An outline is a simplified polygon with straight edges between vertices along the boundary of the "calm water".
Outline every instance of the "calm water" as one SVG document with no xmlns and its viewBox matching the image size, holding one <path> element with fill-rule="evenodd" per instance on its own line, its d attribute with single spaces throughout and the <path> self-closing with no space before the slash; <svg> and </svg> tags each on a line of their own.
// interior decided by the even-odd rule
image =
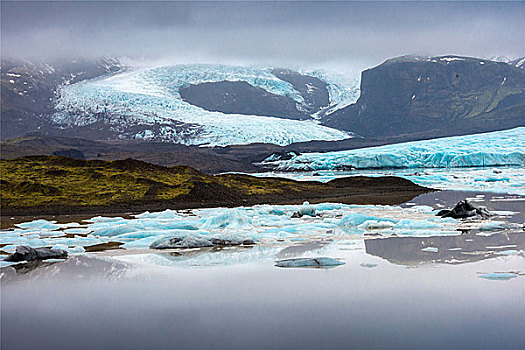
<svg viewBox="0 0 525 350">
<path fill-rule="evenodd" d="M 1 289 L 1 349 L 296 349 L 525 349 L 525 275 L 506 280 L 481 279 L 479 274 L 494 272 L 525 272 L 524 254 L 500 255 L 505 250 L 525 251 L 525 232 L 517 230 L 488 234 L 469 232 L 456 236 L 422 237 L 359 238 L 341 241 L 316 241 L 281 247 L 263 247 L 175 252 L 132 251 L 106 252 L 75 256 L 65 261 L 2 268 Z M 448 192 L 421 195 L 410 203 L 447 205 L 469 196 L 479 199 L 481 205 L 493 205 L 491 209 L 519 212 L 508 221 L 523 222 L 523 200 L 499 200 L 488 194 Z M 343 259 L 345 265 L 329 269 L 286 269 L 274 267 L 274 259 L 301 256 L 306 252 Z M 238 260 L 240 249 L 242 256 L 259 255 L 252 261 Z M 422 251 L 422 247 L 435 247 L 437 252 Z M 378 265 L 374 267 L 361 267 L 365 263 Z"/>
</svg>

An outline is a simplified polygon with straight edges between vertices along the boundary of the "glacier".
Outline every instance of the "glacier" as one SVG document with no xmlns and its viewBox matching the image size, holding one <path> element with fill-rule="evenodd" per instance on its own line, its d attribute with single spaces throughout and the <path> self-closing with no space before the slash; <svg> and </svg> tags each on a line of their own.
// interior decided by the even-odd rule
<svg viewBox="0 0 525 350">
<path fill-rule="evenodd" d="M 420 168 L 446 168 L 469 167 L 508 166 L 525 166 L 525 126 L 508 130 L 462 136 L 449 137 L 387 145 L 360 149 L 321 153 L 306 153 L 295 156 L 288 160 L 279 160 L 268 159 L 262 162 L 267 165 L 273 165 L 276 170 L 287 171 L 301 171 L 351 169 Z"/>
<path fill-rule="evenodd" d="M 356 102 L 360 96 L 361 71 L 359 70 L 340 72 L 322 69 L 316 69 L 298 68 L 296 69 L 300 74 L 316 77 L 322 80 L 328 84 L 328 90 L 330 103 L 328 107 L 323 109 L 315 114 L 314 117 L 317 118 L 323 115 L 330 114 L 338 110 L 346 107 Z"/>
<path fill-rule="evenodd" d="M 133 135 L 137 139 L 150 139 L 194 145 L 221 146 L 262 142 L 282 145 L 313 140 L 340 140 L 352 137 L 349 133 L 319 125 L 315 119 L 301 121 L 281 118 L 211 112 L 183 101 L 179 93 L 179 88 L 188 84 L 225 81 L 245 81 L 254 86 L 262 88 L 271 93 L 292 98 L 300 106 L 305 103 L 302 97 L 290 84 L 275 77 L 268 68 L 197 64 L 134 69 L 113 75 L 61 86 L 58 90 L 55 102 L 55 113 L 52 118 L 53 122 L 63 127 L 91 125 L 103 117 L 116 128 L 138 125 L 151 125 L 151 129 L 146 129 Z M 347 98 L 342 87 L 333 89 L 331 96 L 340 91 L 334 98 L 336 102 Z M 180 131 L 174 126 L 183 123 L 186 127 Z"/>
<path fill-rule="evenodd" d="M 294 156 L 288 160 L 277 160 L 271 156 L 261 163 L 276 170 L 255 175 L 264 177 L 275 176 L 304 181 L 319 181 L 326 182 L 336 178 L 347 176 L 397 176 L 405 178 L 419 185 L 437 189 L 479 191 L 525 195 L 525 127 L 521 127 L 508 130 L 487 133 L 410 142 L 362 149 L 321 153 L 306 153 Z M 355 170 L 338 170 L 352 168 Z"/>
</svg>

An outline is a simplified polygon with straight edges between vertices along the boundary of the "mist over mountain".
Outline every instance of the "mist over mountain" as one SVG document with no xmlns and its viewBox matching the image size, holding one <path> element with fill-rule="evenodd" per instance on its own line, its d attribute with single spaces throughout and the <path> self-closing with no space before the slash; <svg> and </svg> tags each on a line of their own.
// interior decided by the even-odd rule
<svg viewBox="0 0 525 350">
<path fill-rule="evenodd" d="M 2 2 L 2 131 L 2 140 L 35 132 L 52 137 L 76 137 L 88 140 L 165 142 L 186 145 L 220 146 L 258 144 L 283 146 L 316 144 L 317 149 L 331 150 L 425 138 L 496 130 L 524 125 L 523 37 L 522 22 L 525 7 L 520 3 L 476 3 L 452 2 L 445 5 L 430 2 L 314 3 L 273 2 L 236 3 L 161 2 Z M 296 147 L 309 150 L 314 146 Z"/>
<path fill-rule="evenodd" d="M 445 4 L 432 2 L 150 2 L 116 2 L 112 1 L 74 2 L 2 2 L 1 24 L 2 28 L 2 57 L 52 61 L 63 58 L 75 59 L 79 57 L 126 56 L 138 62 L 162 62 L 166 64 L 191 63 L 217 63 L 237 65 L 259 64 L 276 67 L 291 67 L 303 65 L 325 68 L 354 68 L 361 70 L 375 66 L 387 59 L 408 54 L 438 56 L 452 54 L 485 58 L 504 56 L 513 59 L 524 56 L 522 20 L 525 16 L 524 5 L 520 2 L 449 2 Z"/>
</svg>

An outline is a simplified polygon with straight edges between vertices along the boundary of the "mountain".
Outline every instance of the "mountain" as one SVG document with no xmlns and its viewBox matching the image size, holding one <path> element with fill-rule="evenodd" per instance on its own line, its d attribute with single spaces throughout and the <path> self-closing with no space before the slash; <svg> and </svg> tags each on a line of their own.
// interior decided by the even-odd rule
<svg viewBox="0 0 525 350">
<path fill-rule="evenodd" d="M 506 129 L 525 125 L 525 72 L 507 63 L 455 56 L 424 58 L 406 56 L 389 60 L 378 66 L 364 71 L 361 78 L 361 94 L 356 103 L 323 117 L 322 124 L 334 128 L 351 131 L 363 137 L 376 137 L 410 135 L 424 138 L 455 135 Z"/>
<path fill-rule="evenodd" d="M 517 68 L 524 69 L 525 69 L 525 57 L 522 57 L 515 60 L 510 61 L 507 63 Z"/>
<path fill-rule="evenodd" d="M 84 80 L 117 72 L 122 69 L 121 62 L 109 56 L 95 60 L 80 59 L 72 61 L 63 61 L 48 63 L 12 60 L 2 58 L 1 65 L 1 138 L 5 139 L 19 136 L 31 131 L 51 129 L 49 118 L 54 112 L 54 100 L 58 87 L 77 83 Z"/>
<path fill-rule="evenodd" d="M 258 146 L 230 149 L 238 154 L 243 150 L 254 156 L 252 150 L 271 152 L 340 150 L 364 146 L 506 129 L 524 125 L 525 84 L 523 59 L 502 62 L 455 56 L 426 58 L 406 56 L 387 61 L 362 73 L 360 79 L 352 74 L 342 75 L 327 71 L 212 64 L 191 64 L 138 68 L 126 67 L 117 60 L 110 58 L 43 63 L 19 62 L 2 60 L 1 84 L 2 88 L 2 139 L 22 136 L 31 131 L 50 137 L 82 138 L 87 140 L 160 142 L 192 146 L 236 146 L 254 144 Z M 133 142 L 125 152 L 142 153 Z M 283 150 L 260 144 L 284 146 Z"/>
<path fill-rule="evenodd" d="M 299 110 L 297 104 L 292 98 L 271 93 L 259 87 L 255 87 L 244 81 L 220 81 L 183 86 L 179 90 L 182 100 L 191 104 L 212 112 L 220 112 L 226 114 L 236 114 L 262 116 L 302 120 L 309 119 L 310 115 L 305 111 Z"/>
</svg>

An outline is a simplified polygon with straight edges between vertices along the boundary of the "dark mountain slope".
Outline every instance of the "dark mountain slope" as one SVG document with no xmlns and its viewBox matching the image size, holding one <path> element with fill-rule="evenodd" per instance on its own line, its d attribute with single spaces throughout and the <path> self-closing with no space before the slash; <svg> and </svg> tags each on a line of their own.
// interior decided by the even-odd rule
<svg viewBox="0 0 525 350">
<path fill-rule="evenodd" d="M 303 111 L 298 110 L 296 102 L 291 98 L 284 96 L 275 95 L 261 88 L 253 86 L 246 82 L 242 81 L 223 81 L 219 82 L 212 82 L 192 85 L 188 85 L 179 89 L 179 93 L 184 101 L 210 111 L 216 111 L 228 114 L 239 114 L 277 117 L 291 119 L 306 119 L 311 118 L 309 114 Z"/>
<path fill-rule="evenodd" d="M 26 61 L 15 61 L 2 58 L 1 67 L 1 139 L 16 137 L 32 131 L 54 129 L 48 119 L 54 109 L 53 101 L 57 87 L 63 84 L 72 84 L 83 80 L 117 72 L 121 69 L 121 64 L 113 58 L 104 58 L 93 60 L 80 59 L 72 61 L 55 62 L 51 64 L 45 63 L 37 63 Z"/>
<path fill-rule="evenodd" d="M 355 104 L 327 116 L 323 120 L 324 125 L 354 132 L 365 137 L 379 137 L 417 134 L 420 138 L 464 134 L 505 129 L 525 125 L 525 72 L 508 64 L 477 59 L 452 56 L 423 59 L 405 57 L 389 60 L 377 67 L 362 72 L 361 89 L 361 96 Z"/>
<path fill-rule="evenodd" d="M 315 113 L 324 107 L 328 106 L 330 102 L 327 83 L 315 77 L 304 75 L 292 70 L 279 68 L 280 69 L 273 69 L 271 73 L 278 78 L 291 84 L 301 95 L 304 99 L 306 107 L 311 114 Z"/>
</svg>

